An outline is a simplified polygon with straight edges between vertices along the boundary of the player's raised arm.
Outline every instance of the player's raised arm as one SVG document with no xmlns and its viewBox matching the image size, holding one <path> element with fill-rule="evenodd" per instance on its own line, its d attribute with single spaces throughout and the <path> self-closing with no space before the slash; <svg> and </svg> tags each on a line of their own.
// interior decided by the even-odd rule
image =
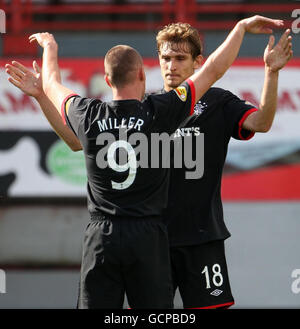
<svg viewBox="0 0 300 329">
<path fill-rule="evenodd" d="M 45 116 L 54 130 L 57 134 L 73 151 L 77 151 L 83 149 L 78 139 L 68 126 L 64 125 L 61 119 L 60 115 L 53 104 L 46 95 L 43 90 L 42 85 L 42 80 L 39 67 L 34 60 L 33 65 L 34 73 L 30 70 L 17 61 L 12 61 L 12 64 L 5 64 L 6 71 L 9 75 L 8 81 L 19 89 L 26 94 L 35 98 L 39 104 Z"/>
<path fill-rule="evenodd" d="M 252 17 L 239 21 L 223 43 L 209 56 L 205 63 L 199 71 L 192 75 L 190 79 L 194 82 L 195 88 L 195 101 L 199 100 L 212 84 L 222 77 L 223 75 L 233 62 L 237 56 L 243 39 L 246 32 L 257 34 L 267 33 L 268 34 L 272 33 L 271 27 L 279 27 L 283 25 L 283 21 L 281 20 L 272 19 L 257 15 Z"/>
<path fill-rule="evenodd" d="M 44 49 L 43 54 L 42 77 L 44 91 L 54 105 L 57 111 L 61 114 L 61 107 L 66 97 L 72 94 L 76 94 L 73 91 L 66 87 L 61 84 L 60 71 L 58 63 L 58 46 L 52 34 L 46 33 L 36 33 L 29 37 L 30 42 L 37 41 L 42 48 Z"/>
<path fill-rule="evenodd" d="M 274 36 L 270 36 L 269 42 L 264 52 L 265 72 L 265 78 L 258 111 L 256 111 L 248 116 L 243 123 L 242 128 L 255 132 L 266 132 L 271 128 L 275 115 L 277 104 L 277 95 L 279 71 L 283 68 L 292 57 L 293 53 L 290 32 L 291 32 L 288 28 L 283 34 L 277 44 L 274 47 L 275 40 Z"/>
</svg>

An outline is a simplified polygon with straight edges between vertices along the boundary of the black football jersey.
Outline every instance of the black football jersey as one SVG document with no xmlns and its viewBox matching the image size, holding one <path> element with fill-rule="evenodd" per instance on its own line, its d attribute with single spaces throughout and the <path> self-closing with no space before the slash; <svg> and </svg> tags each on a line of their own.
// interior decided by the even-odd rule
<svg viewBox="0 0 300 329">
<path fill-rule="evenodd" d="M 242 125 L 247 116 L 257 109 L 239 98 L 230 92 L 219 88 L 210 88 L 195 106 L 194 110 L 195 114 L 187 119 L 184 123 L 175 133 L 175 145 L 174 150 L 176 150 L 176 143 L 180 143 L 185 147 L 181 140 L 188 137 L 194 139 L 186 146 L 192 148 L 193 156 L 198 152 L 203 161 L 203 173 L 199 179 L 187 179 L 187 174 L 192 172 L 192 168 L 172 168 L 170 176 L 169 195 L 168 205 L 164 212 L 163 218 L 168 225 L 169 238 L 171 246 L 197 245 L 209 241 L 228 238 L 230 234 L 224 222 L 221 198 L 221 183 L 222 173 L 227 153 L 228 144 L 231 137 L 242 140 L 250 139 L 255 133 L 243 129 Z M 197 144 L 196 139 L 202 134 L 202 143 Z"/>
<path fill-rule="evenodd" d="M 152 137 L 164 133 L 171 135 L 185 118 L 193 113 L 194 101 L 194 86 L 192 80 L 188 80 L 179 87 L 165 94 L 151 95 L 141 102 L 137 100 L 123 100 L 104 102 L 98 99 L 92 99 L 71 95 L 63 102 L 63 118 L 79 139 L 82 145 L 84 153 L 88 180 L 87 184 L 88 202 L 88 209 L 91 214 L 102 212 L 118 216 L 133 216 L 137 217 L 161 215 L 167 201 L 169 170 L 161 165 L 152 166 L 152 161 L 163 154 L 152 149 Z M 144 161 L 147 157 L 148 166 Z M 140 147 L 140 152 L 135 151 Z"/>
</svg>

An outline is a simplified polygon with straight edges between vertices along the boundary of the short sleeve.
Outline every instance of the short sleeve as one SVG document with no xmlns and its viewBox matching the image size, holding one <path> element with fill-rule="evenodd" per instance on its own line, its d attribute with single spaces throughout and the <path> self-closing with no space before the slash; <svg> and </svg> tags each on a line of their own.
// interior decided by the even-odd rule
<svg viewBox="0 0 300 329">
<path fill-rule="evenodd" d="M 79 135 L 79 130 L 81 126 L 85 130 L 87 130 L 91 124 L 93 115 L 97 112 L 98 107 L 97 105 L 102 102 L 99 100 L 81 97 L 77 95 L 72 94 L 72 95 L 67 96 L 62 105 L 62 118 L 65 124 L 69 126 L 78 137 Z"/>
<path fill-rule="evenodd" d="M 249 115 L 258 110 L 257 108 L 248 102 L 239 98 L 235 95 L 228 91 L 226 91 L 224 96 L 224 104 L 223 109 L 225 117 L 226 124 L 228 131 L 229 136 L 239 140 L 248 140 L 252 138 L 255 133 L 249 130 L 243 128 L 243 123 Z"/>
</svg>

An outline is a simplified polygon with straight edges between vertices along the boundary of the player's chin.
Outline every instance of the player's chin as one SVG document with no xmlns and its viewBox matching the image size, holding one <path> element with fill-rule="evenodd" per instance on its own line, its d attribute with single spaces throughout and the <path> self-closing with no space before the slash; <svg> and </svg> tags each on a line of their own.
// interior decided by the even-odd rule
<svg viewBox="0 0 300 329">
<path fill-rule="evenodd" d="M 168 87 L 173 89 L 178 87 L 181 82 L 183 82 L 179 79 L 167 79 L 167 83 Z"/>
</svg>

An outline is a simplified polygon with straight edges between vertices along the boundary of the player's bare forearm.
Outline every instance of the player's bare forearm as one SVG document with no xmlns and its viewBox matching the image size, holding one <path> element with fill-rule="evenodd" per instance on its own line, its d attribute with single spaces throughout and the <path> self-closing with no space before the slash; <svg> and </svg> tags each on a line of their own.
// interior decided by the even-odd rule
<svg viewBox="0 0 300 329">
<path fill-rule="evenodd" d="M 62 120 L 60 115 L 53 104 L 43 91 L 42 81 L 41 70 L 36 61 L 33 61 L 33 72 L 26 67 L 17 61 L 13 61 L 5 65 L 6 72 L 9 76 L 8 81 L 13 85 L 26 94 L 30 96 L 35 98 L 39 104 L 42 111 L 48 121 L 56 133 L 73 151 L 77 151 L 82 149 L 81 145 L 78 139 L 69 127 L 63 124 Z"/>
<path fill-rule="evenodd" d="M 43 64 L 42 68 L 43 86 L 44 91 L 51 90 L 51 85 L 56 82 L 61 84 L 60 71 L 58 64 L 58 47 L 56 43 L 52 42 L 53 43 L 49 43 L 44 47 L 43 56 Z"/>
<path fill-rule="evenodd" d="M 256 131 L 265 132 L 269 131 L 272 125 L 274 118 L 277 106 L 278 83 L 279 71 L 272 71 L 269 67 L 265 66 L 265 74 L 264 85 L 262 93 L 261 98 L 259 109 L 260 109 L 257 113 L 257 117 L 256 119 L 257 123 L 256 127 Z"/>
<path fill-rule="evenodd" d="M 231 32 L 226 39 L 208 58 L 205 63 L 200 70 L 190 78 L 194 81 L 195 87 L 195 96 L 196 100 L 199 100 L 209 87 L 220 78 L 223 77 L 222 76 L 230 66 L 236 57 L 238 53 L 245 33 L 245 29 L 242 24 L 237 24 Z"/>
<path fill-rule="evenodd" d="M 242 20 L 237 23 L 224 42 L 210 55 L 205 63 L 199 71 L 190 78 L 194 81 L 196 89 L 196 100 L 200 99 L 200 98 L 214 82 L 220 79 L 233 62 L 237 56 L 245 34 L 245 32 L 256 33 L 272 33 L 272 30 L 265 26 L 269 25 L 275 27 L 281 26 L 284 23 L 280 20 L 275 20 L 260 16 L 255 16 Z"/>
<path fill-rule="evenodd" d="M 276 111 L 277 106 L 277 102 L 278 80 L 279 72 L 273 72 L 266 68 L 265 71 L 265 77 L 263 91 L 262 91 L 260 103 L 258 111 L 251 114 L 247 117 L 243 124 L 243 128 L 255 132 L 265 132 L 269 131 L 272 125 Z"/>
<path fill-rule="evenodd" d="M 79 140 L 69 127 L 63 124 L 62 120 L 60 115 L 53 104 L 50 100 L 45 93 L 43 93 L 37 97 L 35 97 L 39 104 L 44 114 L 51 126 L 55 132 L 73 151 L 78 151 L 83 149 Z"/>
<path fill-rule="evenodd" d="M 54 105 L 57 111 L 61 114 L 61 107 L 62 103 L 66 96 L 73 93 L 72 91 L 62 85 L 60 79 L 60 70 L 59 70 L 57 53 L 58 51 L 56 45 L 51 43 L 44 48 L 43 57 L 42 75 L 43 81 L 43 88 L 45 93 L 49 98 Z"/>
<path fill-rule="evenodd" d="M 277 105 L 278 84 L 279 72 L 291 58 L 293 53 L 290 32 L 289 28 L 284 33 L 275 47 L 273 47 L 275 42 L 274 36 L 270 36 L 269 42 L 265 50 L 264 56 L 265 66 L 265 76 L 263 88 L 260 101 L 259 110 L 249 115 L 243 123 L 243 128 L 255 132 L 266 132 L 270 130 L 275 116 Z"/>
<path fill-rule="evenodd" d="M 43 54 L 42 77 L 43 81 L 43 88 L 45 93 L 50 100 L 54 105 L 56 109 L 61 116 L 61 107 L 63 102 L 67 96 L 74 93 L 74 92 L 61 84 L 60 73 L 58 62 L 58 47 L 56 42 L 52 34 L 46 33 L 38 33 L 30 36 L 30 42 L 37 41 L 42 48 L 44 49 Z"/>
<path fill-rule="evenodd" d="M 230 33 L 226 39 L 212 54 L 208 59 L 205 65 L 210 66 L 215 75 L 217 79 L 221 78 L 225 72 L 230 66 L 233 62 L 237 56 L 244 37 L 246 31 L 244 26 L 240 21 Z"/>
</svg>

